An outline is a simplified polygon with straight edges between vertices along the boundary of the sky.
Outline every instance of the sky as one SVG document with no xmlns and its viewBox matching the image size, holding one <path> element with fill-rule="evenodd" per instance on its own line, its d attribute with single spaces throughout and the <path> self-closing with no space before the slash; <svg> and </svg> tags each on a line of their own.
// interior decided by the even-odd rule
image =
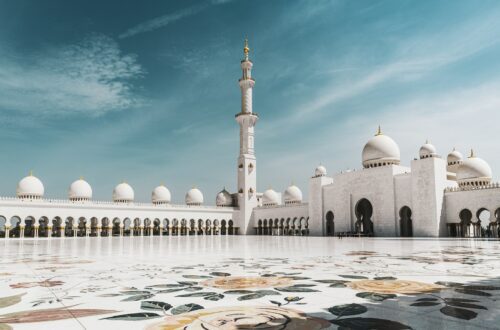
<svg viewBox="0 0 500 330">
<path fill-rule="evenodd" d="M 248 37 L 254 69 L 254 110 L 260 118 L 256 128 L 256 143 L 258 190 L 273 189 L 282 191 L 293 182 L 307 195 L 308 181 L 317 165 L 323 164 L 331 175 L 344 170 L 361 168 L 361 152 L 364 145 L 375 133 L 378 125 L 400 145 L 402 165 L 408 165 L 417 156 L 419 147 L 428 139 L 444 157 L 455 147 L 466 156 L 473 147 L 476 155 L 490 163 L 496 179 L 500 170 L 499 134 L 500 108 L 500 1 L 445 1 L 239 0 L 63 1 L 0 0 L 0 196 L 14 196 L 17 182 L 31 170 L 44 182 L 46 198 L 66 198 L 69 184 L 82 176 L 92 185 L 95 200 L 110 200 L 114 185 L 126 180 L 134 189 L 137 201 L 148 201 L 155 186 L 163 183 L 169 188 L 176 203 L 182 203 L 187 190 L 196 185 L 204 193 L 206 204 L 214 205 L 216 193 L 224 187 L 233 193 L 236 189 L 239 128 L 233 116 L 240 111 L 240 92 L 238 83 L 244 38 Z"/>
</svg>

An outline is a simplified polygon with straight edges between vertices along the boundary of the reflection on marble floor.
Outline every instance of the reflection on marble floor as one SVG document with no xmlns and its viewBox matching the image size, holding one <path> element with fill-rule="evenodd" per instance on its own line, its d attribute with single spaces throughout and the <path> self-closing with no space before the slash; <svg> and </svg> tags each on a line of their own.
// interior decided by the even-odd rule
<svg viewBox="0 0 500 330">
<path fill-rule="evenodd" d="M 0 279 L 0 329 L 255 329 L 496 329 L 500 321 L 500 242 L 483 240 L 421 239 L 349 239 L 302 237 L 236 237 L 138 237 L 0 241 L 1 254 Z"/>
</svg>

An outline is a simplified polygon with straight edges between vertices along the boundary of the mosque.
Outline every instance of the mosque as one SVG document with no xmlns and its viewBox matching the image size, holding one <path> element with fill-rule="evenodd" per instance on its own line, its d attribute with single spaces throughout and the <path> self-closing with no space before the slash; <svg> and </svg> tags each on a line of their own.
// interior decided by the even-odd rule
<svg viewBox="0 0 500 330">
<path fill-rule="evenodd" d="M 44 186 L 40 179 L 30 174 L 18 183 L 16 197 L 0 197 L 0 236 L 7 238 L 28 237 L 40 238 L 65 237 L 164 236 L 227 235 L 258 235 L 333 236 L 339 234 L 347 235 L 405 237 L 499 237 L 500 209 L 500 184 L 492 182 L 491 166 L 472 152 L 466 159 L 455 149 L 444 158 L 440 157 L 432 144 L 426 142 L 408 168 L 400 164 L 400 151 L 396 142 L 380 130 L 365 145 L 362 151 L 362 169 L 343 172 L 329 176 L 324 166 L 318 166 L 309 180 L 308 201 L 303 200 L 302 191 L 295 184 L 288 187 L 282 194 L 270 189 L 261 194 L 257 189 L 257 164 L 254 146 L 254 128 L 259 118 L 252 108 L 252 93 L 255 81 L 252 77 L 253 64 L 249 57 L 249 43 L 245 42 L 244 57 L 241 62 L 242 76 L 239 80 L 241 92 L 241 111 L 234 116 L 240 127 L 240 145 L 236 168 L 238 186 L 233 193 L 223 190 L 215 196 L 215 206 L 204 206 L 204 196 L 199 189 L 193 188 L 186 193 L 184 206 L 171 204 L 171 194 L 166 186 L 161 185 L 153 189 L 150 203 L 135 203 L 133 187 L 123 181 L 112 191 L 112 201 L 93 201 L 91 186 L 82 178 L 69 185 L 68 198 L 64 200 L 48 199 L 44 197 Z"/>
</svg>

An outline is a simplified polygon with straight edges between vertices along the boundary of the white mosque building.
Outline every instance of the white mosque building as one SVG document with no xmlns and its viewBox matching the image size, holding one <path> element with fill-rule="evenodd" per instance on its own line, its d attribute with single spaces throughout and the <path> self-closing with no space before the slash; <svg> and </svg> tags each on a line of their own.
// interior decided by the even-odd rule
<svg viewBox="0 0 500 330">
<path fill-rule="evenodd" d="M 396 142 L 379 130 L 365 145 L 362 151 L 362 169 L 344 172 L 329 176 L 324 166 L 318 166 L 309 181 L 308 201 L 304 200 L 301 190 L 295 185 L 288 187 L 282 194 L 271 189 L 259 194 L 256 183 L 257 165 L 254 149 L 254 127 L 259 117 L 252 109 L 252 92 L 255 82 L 251 74 L 253 63 L 249 60 L 249 46 L 245 41 L 244 58 L 241 62 L 242 76 L 239 80 L 241 92 L 241 112 L 235 115 L 240 128 L 240 150 L 236 168 L 238 178 L 236 191 L 232 194 L 224 189 L 215 197 L 215 206 L 205 206 L 202 192 L 194 187 L 185 194 L 185 205 L 172 205 L 170 191 L 163 184 L 153 189 L 150 203 L 134 202 L 134 189 L 124 181 L 114 188 L 111 201 L 96 201 L 92 199 L 92 187 L 82 178 L 69 185 L 68 200 L 46 199 L 42 181 L 31 174 L 18 183 L 16 197 L 0 197 L 0 235 L 6 238 L 27 237 L 152 236 L 235 235 L 298 235 L 330 236 L 337 235 L 424 237 L 499 237 L 500 209 L 500 184 L 492 182 L 491 166 L 472 152 L 467 159 L 454 149 L 445 159 L 441 158 L 432 144 L 426 143 L 420 148 L 419 157 L 414 159 L 409 166 L 400 165 L 400 151 Z"/>
</svg>

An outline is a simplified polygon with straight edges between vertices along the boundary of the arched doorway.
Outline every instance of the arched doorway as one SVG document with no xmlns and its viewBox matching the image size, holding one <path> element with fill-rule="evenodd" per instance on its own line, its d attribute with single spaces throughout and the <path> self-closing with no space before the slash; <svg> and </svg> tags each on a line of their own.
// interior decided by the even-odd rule
<svg viewBox="0 0 500 330">
<path fill-rule="evenodd" d="M 101 236 L 110 236 L 111 234 L 109 230 L 109 218 L 105 217 L 101 219 Z"/>
<path fill-rule="evenodd" d="M 120 236 L 120 229 L 121 220 L 118 218 L 114 218 L 112 222 L 112 231 L 111 235 L 114 236 Z"/>
<path fill-rule="evenodd" d="M 52 223 L 52 237 L 61 237 L 61 231 L 62 221 L 61 217 L 57 216 L 53 218 Z"/>
<path fill-rule="evenodd" d="M 86 218 L 82 217 L 81 216 L 78 220 L 76 236 L 78 237 L 82 237 L 86 236 Z"/>
<path fill-rule="evenodd" d="M 20 217 L 16 216 L 12 216 L 10 220 L 11 228 L 10 227 L 9 237 L 20 237 L 20 231 L 21 221 Z"/>
<path fill-rule="evenodd" d="M 5 237 L 6 233 L 6 226 L 7 220 L 4 216 L 0 216 L 0 237 Z"/>
<path fill-rule="evenodd" d="M 234 234 L 233 221 L 231 220 L 228 221 L 229 235 L 234 235 L 235 233 Z"/>
<path fill-rule="evenodd" d="M 476 213 L 476 216 L 478 221 L 474 224 L 474 237 L 491 237 L 492 235 L 490 229 L 490 221 L 491 213 L 488 209 L 484 208 L 480 208 Z M 486 230 L 484 229 L 483 228 L 483 224 L 486 228 Z"/>
<path fill-rule="evenodd" d="M 73 237 L 74 235 L 74 221 L 73 217 L 67 217 L 65 221 L 65 236 L 68 237 Z"/>
<path fill-rule="evenodd" d="M 366 235 L 373 236 L 374 232 L 373 223 L 371 219 L 373 212 L 373 208 L 371 203 L 365 198 L 362 198 L 356 205 L 355 210 L 355 214 L 357 219 L 356 226 L 356 232 Z"/>
<path fill-rule="evenodd" d="M 24 233 L 24 237 L 35 237 L 35 219 L 33 216 L 29 216 L 25 219 L 24 223 L 25 223 Z"/>
<path fill-rule="evenodd" d="M 226 224 L 226 220 L 222 219 L 224 220 L 221 220 L 221 235 L 226 235 L 227 233 Z"/>
<path fill-rule="evenodd" d="M 123 221 L 123 236 L 130 236 L 131 234 L 131 226 L 132 222 L 130 218 L 125 218 Z"/>
<path fill-rule="evenodd" d="M 326 214 L 326 236 L 334 236 L 335 229 L 334 226 L 334 215 L 332 211 L 328 211 Z"/>
<path fill-rule="evenodd" d="M 98 236 L 98 229 L 99 225 L 98 220 L 96 217 L 92 217 L 90 220 L 91 222 L 90 231 L 91 229 L 90 236 Z"/>
<path fill-rule="evenodd" d="M 400 210 L 399 212 L 400 220 L 400 236 L 403 237 L 413 237 L 412 218 L 411 220 L 412 213 L 411 209 L 407 206 L 403 206 Z"/>
<path fill-rule="evenodd" d="M 161 233 L 161 223 L 160 219 L 156 218 L 153 221 L 153 235 L 156 236 L 160 235 Z"/>
<path fill-rule="evenodd" d="M 472 213 L 469 209 L 464 209 L 460 211 L 459 215 L 460 221 L 461 219 L 460 226 L 460 232 L 461 230 L 460 236 L 463 237 L 472 237 L 473 232 L 472 227 L 472 220 L 471 222 L 472 217 Z"/>
<path fill-rule="evenodd" d="M 44 216 L 42 216 L 39 220 L 39 225 L 38 236 L 41 237 L 49 237 L 50 234 L 48 230 L 49 222 L 48 218 Z"/>
</svg>

